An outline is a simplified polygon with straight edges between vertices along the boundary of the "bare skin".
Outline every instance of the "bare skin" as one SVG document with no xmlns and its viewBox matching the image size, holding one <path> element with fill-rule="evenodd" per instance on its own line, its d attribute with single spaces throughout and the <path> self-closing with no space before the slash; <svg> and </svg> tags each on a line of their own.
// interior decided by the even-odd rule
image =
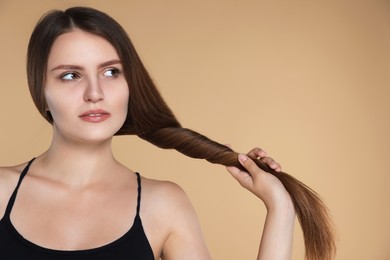
<svg viewBox="0 0 390 260">
<path fill-rule="evenodd" d="M 28 240 L 42 247 L 60 250 L 78 250 L 94 248 L 105 245 L 119 238 L 131 228 L 136 213 L 137 183 L 134 172 L 121 164 L 114 158 L 111 148 L 112 137 L 125 120 L 129 90 L 121 71 L 122 67 L 115 49 L 106 40 L 77 29 L 58 37 L 51 50 L 47 67 L 45 92 L 49 110 L 54 118 L 52 143 L 46 152 L 36 158 L 21 185 L 11 215 L 11 221 L 20 234 Z M 204 241 L 200 227 L 194 210 L 184 191 L 174 183 L 142 178 L 142 200 L 140 213 L 145 231 L 154 253 L 155 259 L 199 259 L 206 260 L 211 258 Z M 290 259 L 291 253 L 294 213 L 290 199 L 283 186 L 276 178 L 262 171 L 249 159 L 244 160 L 240 156 L 243 165 L 247 170 L 247 174 L 231 167 L 227 169 L 239 182 L 245 188 L 252 192 L 264 202 L 268 210 L 267 218 L 259 253 L 258 259 Z M 4 215 L 5 208 L 26 163 L 17 166 L 0 168 L 0 218 Z M 258 148 L 250 152 L 263 159 L 272 168 L 280 171 L 280 166 Z M 103 120 L 97 109 L 104 110 L 109 116 Z M 279 255 L 272 254 L 275 249 L 282 251 Z M 85 117 L 85 111 L 96 111 L 90 113 Z"/>
<path fill-rule="evenodd" d="M 261 170 L 257 166 L 250 158 L 245 155 L 239 155 L 239 160 L 248 172 L 241 172 L 238 168 L 232 167 L 227 168 L 232 175 L 241 185 L 263 201 L 267 209 L 267 216 L 258 253 L 258 260 L 278 259 L 291 259 L 293 240 L 294 223 L 295 219 L 295 210 L 289 195 L 280 181 L 276 177 Z M 265 152 L 258 148 L 253 148 L 248 154 L 260 158 L 272 168 L 277 171 L 281 170 L 280 165 L 271 158 L 266 156 Z"/>
</svg>

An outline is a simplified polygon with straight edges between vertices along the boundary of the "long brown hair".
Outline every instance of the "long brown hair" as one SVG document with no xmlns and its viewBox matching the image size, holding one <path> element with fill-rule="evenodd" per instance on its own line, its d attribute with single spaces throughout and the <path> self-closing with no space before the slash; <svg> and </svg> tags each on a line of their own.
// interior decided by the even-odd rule
<svg viewBox="0 0 390 260">
<path fill-rule="evenodd" d="M 102 37 L 112 44 L 118 53 L 123 66 L 123 71 L 129 87 L 130 93 L 127 118 L 117 135 L 135 135 L 161 148 L 168 149 L 174 149 L 188 156 L 195 158 L 205 159 L 212 163 L 221 164 L 227 166 L 236 166 L 242 168 L 237 159 L 238 154 L 231 149 L 212 140 L 194 131 L 182 127 L 170 109 L 162 98 L 134 48 L 126 32 L 116 21 L 103 12 L 88 7 L 74 7 L 63 11 L 56 10 L 48 13 L 41 18 L 32 33 L 28 47 L 27 64 L 28 85 L 34 102 L 40 112 L 46 120 L 52 123 L 53 119 L 46 110 L 46 102 L 44 94 L 44 87 L 47 62 L 51 47 L 58 36 L 77 28 Z M 283 172 L 276 172 L 259 160 L 253 157 L 260 168 L 276 176 L 283 184 L 290 195 L 294 204 L 298 219 L 303 230 L 306 249 L 306 257 L 310 260 L 326 260 L 334 258 L 335 247 L 333 227 L 326 207 L 316 193 L 304 184 L 288 174 Z"/>
</svg>

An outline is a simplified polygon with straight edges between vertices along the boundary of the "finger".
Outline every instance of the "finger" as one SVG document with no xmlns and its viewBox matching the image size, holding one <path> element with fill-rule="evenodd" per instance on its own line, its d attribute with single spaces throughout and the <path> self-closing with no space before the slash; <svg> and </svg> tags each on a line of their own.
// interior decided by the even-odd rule
<svg viewBox="0 0 390 260">
<path fill-rule="evenodd" d="M 257 147 L 248 152 L 248 155 L 256 158 L 261 158 L 266 156 L 268 154 L 265 151 L 260 148 Z"/>
<path fill-rule="evenodd" d="M 239 154 L 238 158 L 240 163 L 254 179 L 256 178 L 259 173 L 263 172 L 256 164 L 253 160 L 246 155 L 244 154 Z"/>
<path fill-rule="evenodd" d="M 265 158 L 261 158 L 260 160 L 265 163 L 272 169 L 277 171 L 279 170 L 280 172 L 281 168 L 281 167 L 279 163 L 275 162 L 272 158 L 268 157 L 263 157 Z"/>
<path fill-rule="evenodd" d="M 225 167 L 231 175 L 237 180 L 242 187 L 249 189 L 253 184 L 253 182 L 251 177 L 247 172 L 243 171 L 242 172 L 239 168 L 232 166 Z"/>
</svg>

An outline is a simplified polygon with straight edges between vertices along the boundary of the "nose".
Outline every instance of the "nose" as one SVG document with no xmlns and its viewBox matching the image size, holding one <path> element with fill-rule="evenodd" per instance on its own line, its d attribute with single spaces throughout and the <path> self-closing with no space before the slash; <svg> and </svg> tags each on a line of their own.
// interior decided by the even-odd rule
<svg viewBox="0 0 390 260">
<path fill-rule="evenodd" d="M 88 79 L 87 85 L 84 92 L 84 101 L 88 102 L 92 102 L 95 103 L 100 101 L 104 99 L 104 93 L 97 79 L 90 79 L 89 81 Z"/>
</svg>

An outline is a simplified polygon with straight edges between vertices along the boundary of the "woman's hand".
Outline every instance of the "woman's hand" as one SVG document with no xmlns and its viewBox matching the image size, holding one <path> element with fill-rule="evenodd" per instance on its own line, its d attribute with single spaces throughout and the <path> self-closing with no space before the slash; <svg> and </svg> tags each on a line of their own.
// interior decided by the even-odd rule
<svg viewBox="0 0 390 260">
<path fill-rule="evenodd" d="M 227 167 L 227 169 L 236 180 L 245 188 L 261 199 L 264 203 L 268 210 L 280 206 L 287 206 L 292 205 L 291 198 L 280 180 L 273 175 L 264 171 L 258 167 L 254 161 L 245 154 L 239 154 L 238 159 L 243 166 L 247 171 L 242 171 L 236 167 Z M 276 171 L 281 171 L 281 167 L 279 163 L 275 162 L 272 158 L 267 156 L 266 152 L 259 148 L 255 148 L 248 152 L 249 156 L 257 158 L 267 164 L 268 166 Z"/>
<path fill-rule="evenodd" d="M 227 167 L 227 169 L 236 180 L 245 188 L 253 193 L 263 201 L 267 209 L 267 215 L 263 230 L 262 238 L 260 243 L 257 260 L 287 260 L 291 259 L 292 253 L 293 234 L 294 228 L 295 212 L 291 198 L 282 183 L 275 176 L 260 169 L 252 159 L 243 154 L 239 154 L 239 161 L 247 171 L 242 171 L 236 167 Z M 271 158 L 266 156 L 265 152 L 259 148 L 254 148 L 247 154 L 252 157 L 256 157 L 263 162 L 276 171 L 281 171 L 281 166 Z"/>
</svg>

